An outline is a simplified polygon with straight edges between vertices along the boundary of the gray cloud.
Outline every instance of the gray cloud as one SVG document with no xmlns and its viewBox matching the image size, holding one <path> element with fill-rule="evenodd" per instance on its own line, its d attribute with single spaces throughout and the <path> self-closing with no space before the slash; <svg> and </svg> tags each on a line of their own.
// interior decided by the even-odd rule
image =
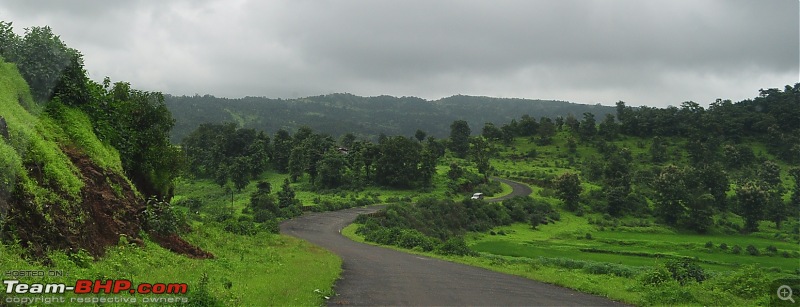
<svg viewBox="0 0 800 307">
<path fill-rule="evenodd" d="M 251 1 L 10 1 L 0 3 L 0 19 L 12 21 L 17 28 L 49 24 L 67 43 L 85 53 L 87 69 L 94 79 L 105 77 L 132 82 L 136 87 L 176 94 L 211 94 L 230 97 L 246 96 L 291 97 L 343 92 L 365 95 L 418 96 L 431 99 L 458 94 L 571 100 L 578 102 L 612 104 L 620 99 L 635 105 L 677 105 L 688 99 L 707 104 L 717 98 L 744 99 L 755 96 L 759 88 L 775 87 L 798 82 L 799 42 L 798 1 L 643 1 L 629 0 L 607 1 Z"/>
</svg>

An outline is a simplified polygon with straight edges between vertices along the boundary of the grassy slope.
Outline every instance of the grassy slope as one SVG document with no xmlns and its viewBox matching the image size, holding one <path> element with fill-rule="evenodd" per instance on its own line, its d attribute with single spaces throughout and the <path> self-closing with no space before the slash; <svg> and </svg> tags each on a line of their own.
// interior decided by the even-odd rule
<svg viewBox="0 0 800 307">
<path fill-rule="evenodd" d="M 192 298 L 198 290 L 199 281 L 205 273 L 208 277 L 208 292 L 226 306 L 284 305 L 318 305 L 322 303 L 324 294 L 330 295 L 331 286 L 340 273 L 341 261 L 335 255 L 297 239 L 263 233 L 252 237 L 234 235 L 215 228 L 197 225 L 194 232 L 187 236 L 187 240 L 215 254 L 216 258 L 209 260 L 197 260 L 177 255 L 148 241 L 143 248 L 132 245 L 121 245 L 109 249 L 106 257 L 95 262 L 79 257 L 70 257 L 61 252 L 52 252 L 51 257 L 55 262 L 53 266 L 47 266 L 23 260 L 20 249 L 14 245 L 0 245 L 0 271 L 21 270 L 62 270 L 68 277 L 22 278 L 22 282 L 56 282 L 74 284 L 76 279 L 128 279 L 136 283 L 189 283 L 189 294 L 179 296 Z"/>
<path fill-rule="evenodd" d="M 68 256 L 62 252 L 51 252 L 52 265 L 26 260 L 19 245 L 13 242 L 0 243 L 0 273 L 15 270 L 59 270 L 67 273 L 67 277 L 29 278 L 28 282 L 62 282 L 69 285 L 82 278 L 92 279 L 125 278 L 138 282 L 190 283 L 190 297 L 203 274 L 208 274 L 208 291 L 225 305 L 253 306 L 267 303 L 271 305 L 320 305 L 323 301 L 323 294 L 330 294 L 331 288 L 340 271 L 340 259 L 334 255 L 302 241 L 288 237 L 268 234 L 260 234 L 252 237 L 233 235 L 215 228 L 196 224 L 192 233 L 186 237 L 189 241 L 216 255 L 213 260 L 194 260 L 170 252 L 147 240 L 144 247 L 124 244 L 109 249 L 106 257 L 93 261 L 89 255 Z M 56 119 L 45 114 L 33 103 L 26 84 L 12 64 L 0 63 L 0 114 L 9 126 L 10 142 L 0 136 L 0 189 L 10 190 L 20 183 L 26 194 L 31 195 L 36 203 L 74 203 L 83 184 L 76 168 L 61 150 L 59 146 L 72 146 L 82 151 L 100 166 L 116 172 L 122 171 L 119 155 L 115 149 L 99 141 L 92 131 L 88 117 L 78 110 L 61 106 Z M 43 179 L 54 184 L 50 187 L 43 187 L 30 177 L 23 166 L 29 162 L 43 165 Z M 72 196 L 75 200 L 63 200 L 59 191 Z"/>
</svg>

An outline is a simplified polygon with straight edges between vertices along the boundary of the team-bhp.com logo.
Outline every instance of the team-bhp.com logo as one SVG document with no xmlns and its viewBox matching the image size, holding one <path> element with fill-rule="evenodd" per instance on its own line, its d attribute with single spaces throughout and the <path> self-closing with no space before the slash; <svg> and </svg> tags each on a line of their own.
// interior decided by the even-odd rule
<svg viewBox="0 0 800 307">
<path fill-rule="evenodd" d="M 165 296 L 165 294 L 186 294 L 189 286 L 185 283 L 142 283 L 135 285 L 129 280 L 97 280 L 79 279 L 73 286 L 62 283 L 24 283 L 17 280 L 4 280 L 5 294 L 10 296 L 6 297 L 4 302 L 0 302 L 0 306 L 4 303 L 29 305 L 30 304 L 75 303 L 135 303 L 139 302 L 146 303 L 188 303 L 188 298 L 181 296 Z M 94 296 L 81 296 L 88 294 L 123 294 L 125 293 L 146 295 L 144 297 L 128 296 L 127 295 L 102 297 Z M 63 297 L 68 293 L 79 294 L 75 297 Z"/>
<path fill-rule="evenodd" d="M 76 294 L 117 294 L 121 293 L 142 294 L 186 294 L 189 286 L 185 283 L 172 283 L 168 284 L 162 283 L 142 283 L 134 287 L 132 282 L 128 280 L 105 280 L 107 281 L 82 279 L 76 281 L 75 286 L 69 286 L 65 284 L 22 283 L 18 280 L 3 280 L 6 289 L 5 294 L 63 294 L 68 292 L 72 292 Z"/>
</svg>

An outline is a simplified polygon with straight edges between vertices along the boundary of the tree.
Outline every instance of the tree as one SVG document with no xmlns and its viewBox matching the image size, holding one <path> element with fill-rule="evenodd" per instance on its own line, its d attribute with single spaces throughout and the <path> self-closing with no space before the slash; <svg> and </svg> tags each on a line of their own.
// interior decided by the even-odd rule
<svg viewBox="0 0 800 307">
<path fill-rule="evenodd" d="M 787 203 L 783 202 L 782 197 L 784 189 L 780 175 L 780 167 L 772 161 L 766 160 L 759 169 L 758 174 L 762 186 L 766 192 L 768 197 L 765 209 L 765 217 L 772 221 L 776 224 L 776 228 L 780 229 L 782 221 L 791 215 L 791 211 Z"/>
<path fill-rule="evenodd" d="M 292 139 L 290 135 L 287 131 L 283 129 L 279 129 L 274 135 L 274 139 L 272 155 L 272 160 L 274 168 L 280 173 L 284 173 L 288 172 L 289 157 L 292 151 Z"/>
<path fill-rule="evenodd" d="M 667 158 L 667 148 L 662 138 L 658 136 L 655 136 L 650 147 L 651 162 L 658 163 L 666 162 Z"/>
<path fill-rule="evenodd" d="M 451 131 L 450 136 L 450 149 L 457 157 L 461 158 L 465 158 L 469 149 L 469 137 L 471 133 L 468 123 L 464 120 L 457 120 L 452 123 L 450 127 Z"/>
<path fill-rule="evenodd" d="M 615 121 L 614 115 L 610 114 L 606 114 L 605 119 L 599 124 L 598 134 L 607 140 L 612 140 L 616 139 L 617 135 L 619 132 L 619 125 Z"/>
<path fill-rule="evenodd" d="M 631 175 L 630 164 L 632 160 L 630 152 L 627 148 L 609 153 L 608 162 L 605 167 L 603 173 L 606 185 L 604 188 L 608 205 L 608 213 L 615 216 L 621 215 L 627 206 L 627 200 L 631 190 Z"/>
<path fill-rule="evenodd" d="M 291 186 L 288 178 L 286 178 L 281 186 L 281 190 L 277 192 L 278 198 L 278 205 L 280 209 L 281 216 L 287 217 L 291 217 L 296 216 L 301 214 L 302 210 L 301 210 L 299 201 L 295 197 L 295 193 Z"/>
<path fill-rule="evenodd" d="M 335 188 L 345 183 L 344 174 L 346 167 L 346 161 L 342 153 L 335 150 L 328 150 L 324 155 L 317 168 L 319 172 L 318 181 L 321 186 L 325 188 Z"/>
<path fill-rule="evenodd" d="M 417 129 L 415 133 L 415 138 L 420 142 L 421 142 L 426 139 L 427 133 L 419 129 Z"/>
<path fill-rule="evenodd" d="M 520 136 L 532 136 L 536 134 L 538 130 L 539 126 L 535 119 L 531 117 L 527 114 L 522 116 L 520 121 L 518 125 L 518 131 Z"/>
<path fill-rule="evenodd" d="M 564 122 L 564 126 L 565 125 L 569 128 L 572 133 L 579 133 L 580 123 L 572 113 L 568 114 Z"/>
<path fill-rule="evenodd" d="M 567 210 L 575 212 L 579 207 L 578 200 L 583 189 L 579 178 L 577 174 L 567 172 L 556 178 L 554 184 L 557 196 L 563 201 Z"/>
<path fill-rule="evenodd" d="M 669 225 L 675 226 L 683 219 L 686 212 L 686 207 L 689 194 L 686 179 L 686 170 L 673 165 L 669 165 L 664 167 L 654 182 L 654 188 L 656 192 L 656 215 Z"/>
<path fill-rule="evenodd" d="M 3 57 L 6 61 L 15 62 L 17 54 L 17 50 L 21 43 L 21 39 L 18 35 L 13 32 L 13 27 L 11 22 L 0 21 L 0 57 Z"/>
<path fill-rule="evenodd" d="M 417 142 L 402 136 L 389 137 L 384 143 L 379 145 L 380 149 L 380 153 L 376 164 L 375 180 L 380 184 L 393 187 L 406 188 L 413 186 L 420 179 L 420 174 L 418 166 L 421 158 L 421 145 Z"/>
<path fill-rule="evenodd" d="M 503 132 L 492 123 L 485 123 L 481 134 L 485 139 L 493 141 L 498 141 L 502 139 L 503 139 Z"/>
<path fill-rule="evenodd" d="M 447 173 L 448 178 L 454 181 L 456 181 L 464 175 L 464 171 L 463 170 L 459 165 L 455 163 L 451 163 L 449 171 Z"/>
<path fill-rule="evenodd" d="M 423 186 L 431 186 L 433 177 L 436 173 L 436 166 L 438 162 L 438 156 L 428 146 L 422 150 L 420 166 L 419 170 L 421 177 Z"/>
<path fill-rule="evenodd" d="M 714 196 L 708 193 L 705 193 L 691 200 L 687 204 L 687 213 L 685 217 L 686 221 L 685 221 L 687 228 L 702 233 L 706 232 L 714 225 L 713 216 L 713 206 L 716 200 Z"/>
<path fill-rule="evenodd" d="M 768 201 L 768 193 L 758 184 L 752 181 L 748 181 L 737 188 L 736 193 L 736 197 L 739 208 L 739 213 L 745 220 L 744 231 L 751 232 L 758 231 L 758 222 L 763 218 L 764 212 L 763 205 Z"/>
<path fill-rule="evenodd" d="M 63 72 L 68 66 L 83 62 L 75 59 L 80 57 L 79 53 L 75 50 L 67 47 L 52 31 L 50 27 L 32 27 L 27 29 L 13 60 L 17 65 L 21 74 L 25 79 L 30 87 L 31 93 L 37 102 L 46 102 L 53 96 L 55 88 Z"/>
<path fill-rule="evenodd" d="M 789 170 L 789 174 L 791 175 L 794 180 L 794 187 L 787 207 L 790 211 L 794 212 L 798 212 L 800 209 L 800 167 L 795 167 Z"/>
<path fill-rule="evenodd" d="M 472 159 L 476 164 L 479 173 L 483 175 L 484 179 L 484 182 L 488 182 L 490 166 L 490 157 L 492 156 L 493 150 L 490 143 L 483 137 L 475 137 L 471 139 L 471 146 L 470 151 Z"/>
<path fill-rule="evenodd" d="M 697 184 L 694 186 L 701 190 L 697 193 L 704 194 L 710 194 L 713 198 L 712 205 L 722 212 L 727 210 L 727 193 L 729 189 L 730 181 L 729 183 L 728 175 L 724 170 L 720 163 L 713 163 L 708 165 L 704 165 L 697 168 L 692 172 L 692 176 Z"/>
<path fill-rule="evenodd" d="M 552 143 L 552 138 L 556 133 L 554 124 L 550 118 L 546 117 L 542 117 L 540 120 L 539 131 L 540 138 L 539 143 L 541 145 L 546 145 Z"/>
<path fill-rule="evenodd" d="M 249 158 L 245 156 L 239 156 L 232 159 L 232 163 L 229 169 L 230 172 L 229 175 L 235 187 L 239 192 L 246 187 L 250 180 L 251 171 L 250 168 L 252 164 Z"/>
<path fill-rule="evenodd" d="M 587 112 L 583 114 L 583 119 L 580 124 L 580 128 L 579 134 L 581 138 L 585 140 L 593 138 L 597 133 L 596 121 L 594 115 L 594 114 Z"/>
<path fill-rule="evenodd" d="M 257 183 L 257 190 L 251 194 L 249 206 L 253 211 L 254 219 L 258 222 L 263 222 L 270 218 L 268 215 L 263 214 L 263 212 L 269 212 L 273 216 L 278 216 L 280 213 L 280 209 L 273 195 L 271 195 L 271 186 L 269 182 L 262 182 Z"/>
<path fill-rule="evenodd" d="M 349 149 L 353 147 L 353 143 L 355 142 L 356 138 L 356 137 L 353 133 L 349 132 L 343 135 L 342 135 L 339 143 L 341 146 Z"/>
<path fill-rule="evenodd" d="M 288 172 L 290 176 L 292 182 L 297 182 L 304 172 L 307 167 L 308 161 L 306 151 L 307 149 L 302 146 L 297 146 L 292 149 L 289 156 L 288 167 Z"/>
</svg>

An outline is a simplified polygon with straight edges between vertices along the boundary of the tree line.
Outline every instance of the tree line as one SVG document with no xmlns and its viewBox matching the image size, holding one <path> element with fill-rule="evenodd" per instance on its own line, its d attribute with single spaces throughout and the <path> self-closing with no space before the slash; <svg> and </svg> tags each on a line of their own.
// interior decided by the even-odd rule
<svg viewBox="0 0 800 307">
<path fill-rule="evenodd" d="M 339 188 L 358 189 L 368 185 L 374 185 L 398 188 L 418 188 L 430 186 L 438 161 L 444 154 L 445 149 L 440 141 L 430 137 L 421 140 L 401 136 L 383 137 L 376 143 L 358 139 L 352 134 L 346 134 L 337 140 L 326 134 L 318 133 L 307 127 L 301 127 L 294 135 L 282 129 L 271 135 L 248 128 L 237 128 L 235 124 L 218 124 L 208 123 L 202 125 L 183 140 L 181 146 L 186 154 L 188 170 L 194 177 L 212 179 L 222 186 L 231 181 L 238 190 L 243 189 L 250 181 L 269 169 L 288 174 L 291 181 L 296 182 L 306 176 L 316 189 L 334 189 Z"/>
</svg>

